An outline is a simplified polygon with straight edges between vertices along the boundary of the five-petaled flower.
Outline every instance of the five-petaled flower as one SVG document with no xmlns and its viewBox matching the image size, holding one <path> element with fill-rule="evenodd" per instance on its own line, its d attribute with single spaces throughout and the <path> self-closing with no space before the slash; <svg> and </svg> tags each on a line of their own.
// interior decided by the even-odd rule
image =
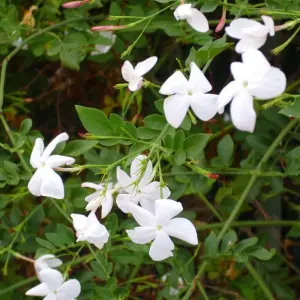
<svg viewBox="0 0 300 300">
<path fill-rule="evenodd" d="M 251 49 L 258 49 L 264 45 L 267 39 L 268 33 L 270 36 L 274 36 L 275 32 L 274 26 L 274 22 L 272 18 L 268 16 L 262 16 L 262 18 L 264 25 L 256 21 L 245 18 L 240 18 L 232 21 L 229 26 L 225 28 L 226 33 L 233 38 L 239 39 L 240 40 L 237 44 L 235 49 L 237 53 L 242 53 L 247 51 Z"/>
<path fill-rule="evenodd" d="M 102 206 L 101 218 L 105 218 L 109 213 L 111 210 L 113 206 L 113 193 L 115 192 L 113 188 L 113 184 L 109 182 L 106 188 L 104 184 L 96 184 L 88 182 L 85 183 L 82 183 L 81 187 L 86 187 L 91 188 L 96 190 L 96 191 L 85 198 L 85 201 L 88 202 L 87 207 L 86 205 L 86 210 L 95 210 L 99 207 Z"/>
<path fill-rule="evenodd" d="M 42 138 L 37 138 L 33 149 L 31 155 L 30 160 L 31 166 L 37 169 L 30 181 L 28 185 L 28 188 L 31 193 L 36 196 L 45 196 L 60 199 L 64 199 L 64 187 L 63 182 L 61 178 L 53 169 L 60 167 L 64 165 L 70 165 L 75 162 L 74 158 L 58 155 L 51 155 L 51 154 L 59 143 L 68 140 L 69 136 L 65 133 L 61 133 L 49 143 L 49 144 L 44 150 L 44 144 Z"/>
<path fill-rule="evenodd" d="M 73 300 L 78 297 L 81 291 L 81 287 L 79 281 L 75 279 L 72 279 L 65 282 L 62 275 L 59 271 L 52 269 L 45 269 L 39 272 L 39 278 L 41 282 L 40 284 L 26 292 L 26 296 L 33 296 L 46 297 L 43 299 L 50 300 Z"/>
<path fill-rule="evenodd" d="M 262 53 L 258 50 L 251 49 L 242 55 L 243 63 L 239 62 L 233 62 L 231 65 L 231 70 L 234 80 L 224 87 L 218 98 L 218 105 L 219 113 L 223 113 L 225 105 L 232 101 L 230 109 L 232 122 L 239 130 L 253 132 L 255 127 L 256 119 L 256 113 L 253 106 L 253 96 L 261 100 L 267 100 L 278 96 L 282 94 L 286 87 L 286 78 L 284 73 L 279 69 L 271 66 Z"/>
<path fill-rule="evenodd" d="M 122 73 L 123 79 L 129 83 L 128 87 L 130 91 L 135 91 L 139 90 L 142 86 L 143 76 L 153 68 L 157 61 L 157 57 L 153 56 L 137 64 L 135 68 L 132 65 L 129 61 L 125 61 L 125 62 L 122 67 L 121 71 Z"/>
<path fill-rule="evenodd" d="M 156 181 L 151 182 L 153 178 L 153 171 L 152 162 L 144 155 L 138 155 L 133 161 L 131 165 L 130 172 L 130 176 L 119 167 L 117 169 L 117 175 L 118 183 L 121 188 L 129 194 L 119 194 L 117 197 L 116 202 L 118 206 L 123 212 L 128 213 L 129 211 L 129 203 L 132 202 L 136 204 L 140 203 L 142 207 L 154 213 L 155 206 L 154 205 L 156 199 L 163 198 L 167 198 L 171 195 L 169 189 L 165 186 L 161 188 L 160 182 Z"/>
<path fill-rule="evenodd" d="M 164 100 L 164 110 L 166 118 L 169 124 L 176 128 L 180 126 L 187 113 L 190 106 L 198 118 L 204 121 L 207 121 L 214 117 L 217 112 L 217 105 L 216 105 L 218 96 L 214 94 L 205 94 L 213 88 L 201 70 L 200 70 L 196 64 L 192 62 L 191 67 L 190 77 L 188 81 L 181 71 L 177 71 L 167 79 L 165 83 L 161 86 L 160 93 L 164 95 L 171 95 Z"/>
<path fill-rule="evenodd" d="M 177 21 L 182 20 L 186 20 L 189 25 L 195 30 L 199 32 L 207 32 L 209 29 L 209 25 L 208 21 L 204 15 L 197 9 L 193 7 L 192 8 L 192 4 L 182 4 L 178 6 L 174 12 L 174 15 Z"/>
<path fill-rule="evenodd" d="M 171 200 L 163 199 L 155 200 L 155 214 L 135 204 L 130 203 L 130 211 L 136 221 L 140 226 L 126 232 L 132 241 L 138 244 L 145 244 L 153 241 L 150 248 L 149 255 L 155 261 L 160 261 L 173 256 L 174 245 L 170 237 L 171 236 L 182 240 L 193 245 L 197 245 L 198 243 L 197 233 L 193 224 L 188 220 L 184 218 L 173 218 L 183 210 L 181 203 Z"/>
<path fill-rule="evenodd" d="M 105 243 L 107 243 L 109 238 L 109 233 L 104 225 L 100 224 L 96 216 L 94 211 L 91 211 L 88 217 L 78 214 L 71 214 L 73 221 L 73 225 L 76 231 L 77 242 L 82 241 L 86 241 L 89 243 L 94 244 L 97 248 L 102 249 Z"/>
</svg>

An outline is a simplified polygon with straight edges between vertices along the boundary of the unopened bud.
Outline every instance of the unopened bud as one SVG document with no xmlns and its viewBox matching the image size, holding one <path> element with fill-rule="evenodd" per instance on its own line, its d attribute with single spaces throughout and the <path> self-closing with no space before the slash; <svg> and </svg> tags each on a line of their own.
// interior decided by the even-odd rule
<svg viewBox="0 0 300 300">
<path fill-rule="evenodd" d="M 225 24 L 226 21 L 224 17 L 220 17 L 222 18 L 220 19 L 218 24 L 215 30 L 215 32 L 220 32 L 223 28 Z"/>
<path fill-rule="evenodd" d="M 219 177 L 219 175 L 217 174 L 212 173 L 208 173 L 206 176 L 209 178 L 214 179 L 218 179 Z"/>
<path fill-rule="evenodd" d="M 63 7 L 67 9 L 70 9 L 77 8 L 81 6 L 90 2 L 90 0 L 83 0 L 81 1 L 73 1 L 62 4 L 62 8 Z"/>
<path fill-rule="evenodd" d="M 102 26 L 95 26 L 90 29 L 93 31 L 111 31 L 118 30 L 126 28 L 126 26 L 120 25 L 104 25 Z"/>
</svg>

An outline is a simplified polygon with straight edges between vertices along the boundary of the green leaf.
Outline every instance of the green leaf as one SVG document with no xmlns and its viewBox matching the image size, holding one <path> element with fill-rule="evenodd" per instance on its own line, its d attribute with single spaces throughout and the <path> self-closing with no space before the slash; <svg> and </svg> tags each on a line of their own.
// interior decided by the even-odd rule
<svg viewBox="0 0 300 300">
<path fill-rule="evenodd" d="M 155 138 L 159 135 L 159 132 L 156 130 L 155 130 L 148 128 L 144 127 L 140 127 L 138 128 L 137 129 L 137 137 L 140 139 L 145 140 L 149 140 Z"/>
<path fill-rule="evenodd" d="M 205 13 L 209 13 L 215 11 L 215 9 L 216 9 L 218 5 L 217 1 L 213 0 L 209 0 L 205 2 L 202 6 L 200 10 L 201 12 Z"/>
<path fill-rule="evenodd" d="M 108 280 L 112 271 L 112 263 L 108 262 L 108 261 L 103 254 L 98 252 L 96 255 L 97 259 L 96 261 L 92 261 L 91 264 L 92 269 L 95 274 L 95 276 L 99 277 L 99 278 L 104 280 Z"/>
<path fill-rule="evenodd" d="M 62 45 L 61 41 L 57 39 L 54 39 L 52 40 L 46 44 L 46 51 L 47 55 L 51 57 L 51 56 L 55 56 L 59 54 L 60 53 L 62 49 Z"/>
<path fill-rule="evenodd" d="M 113 235 L 117 232 L 118 228 L 118 218 L 116 214 L 114 213 L 112 214 L 111 214 L 107 217 L 106 226 L 109 231 L 110 231 L 110 235 L 112 236 Z"/>
<path fill-rule="evenodd" d="M 165 118 L 163 116 L 155 114 L 151 115 L 150 115 L 144 118 L 144 125 L 145 127 L 160 131 L 163 130 L 167 123 Z"/>
<path fill-rule="evenodd" d="M 193 159 L 197 157 L 204 149 L 208 142 L 211 135 L 210 134 L 198 133 L 200 134 L 196 134 L 192 135 L 185 139 L 183 147 L 185 151 L 188 158 Z"/>
<path fill-rule="evenodd" d="M 269 252 L 267 249 L 263 248 L 260 248 L 248 254 L 260 260 L 268 260 L 272 258 L 275 253 L 275 249 L 271 249 Z"/>
<path fill-rule="evenodd" d="M 180 149 L 178 150 L 177 150 L 173 157 L 175 165 L 181 165 L 185 163 L 186 159 L 186 154 L 184 150 Z"/>
<path fill-rule="evenodd" d="M 120 251 L 113 251 L 111 254 L 111 256 L 112 260 L 116 262 L 116 263 L 128 265 L 129 264 L 138 265 L 142 263 L 143 261 L 143 257 L 144 257 L 142 253 L 134 252 L 134 253 L 124 250 Z"/>
<path fill-rule="evenodd" d="M 57 247 L 64 247 L 65 245 L 65 243 L 63 237 L 62 237 L 55 233 L 46 233 L 45 235 L 48 241 L 49 241 L 54 245 Z"/>
<path fill-rule="evenodd" d="M 183 130 L 178 130 L 175 135 L 174 138 L 174 149 L 183 149 L 183 146 L 185 138 L 185 134 Z"/>
<path fill-rule="evenodd" d="M 284 108 L 278 112 L 288 117 L 291 117 L 300 118 L 300 96 L 296 96 L 295 99 L 295 100 L 291 105 Z"/>
<path fill-rule="evenodd" d="M 14 176 L 18 176 L 18 168 L 16 164 L 12 162 L 8 161 L 4 161 L 4 169 L 10 174 Z"/>
<path fill-rule="evenodd" d="M 46 240 L 40 238 L 36 238 L 37 243 L 46 248 L 50 250 L 55 250 L 56 248 L 52 243 Z"/>
<path fill-rule="evenodd" d="M 216 235 L 212 230 L 209 235 L 206 239 L 204 243 L 205 249 L 205 255 L 213 257 L 214 256 L 218 253 L 218 245 L 219 243 Z"/>
<path fill-rule="evenodd" d="M 81 59 L 79 54 L 75 51 L 69 51 L 68 49 L 64 48 L 63 49 L 60 53 L 60 60 L 63 66 L 73 70 L 79 71 L 80 69 L 80 63 Z"/>
<path fill-rule="evenodd" d="M 95 146 L 99 142 L 96 140 L 74 140 L 67 144 L 64 150 L 64 155 L 75 157 L 81 155 Z"/>
<path fill-rule="evenodd" d="M 95 136 L 107 136 L 114 135 L 114 133 L 111 125 L 105 114 L 100 110 L 99 110 L 92 108 L 80 106 L 76 105 L 76 109 L 83 126 L 89 133 Z"/>
<path fill-rule="evenodd" d="M 234 148 L 234 144 L 230 135 L 225 135 L 220 141 L 217 147 L 217 149 L 218 155 L 224 165 L 225 166 L 229 166 L 233 154 Z"/>
<path fill-rule="evenodd" d="M 25 135 L 30 132 L 30 130 L 32 127 L 32 120 L 30 119 L 26 119 L 22 121 L 20 128 L 21 133 Z"/>
<path fill-rule="evenodd" d="M 68 227 L 62 224 L 58 224 L 57 227 L 57 232 L 59 236 L 63 238 L 63 239 L 67 245 L 73 243 L 74 243 L 74 234 L 72 230 Z"/>
<path fill-rule="evenodd" d="M 222 241 L 221 246 L 221 251 L 224 253 L 228 252 L 237 241 L 238 238 L 235 232 L 236 231 L 231 230 L 230 231 L 226 233 Z"/>
<path fill-rule="evenodd" d="M 250 238 L 243 240 L 236 245 L 234 249 L 236 253 L 237 252 L 241 252 L 248 248 L 253 246 L 257 244 L 258 240 L 258 238 L 257 237 L 254 237 Z"/>
</svg>

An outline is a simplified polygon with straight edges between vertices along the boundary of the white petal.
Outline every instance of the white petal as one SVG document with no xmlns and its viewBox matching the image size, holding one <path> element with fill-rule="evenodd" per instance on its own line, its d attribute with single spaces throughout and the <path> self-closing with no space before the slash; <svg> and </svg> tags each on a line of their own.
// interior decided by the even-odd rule
<svg viewBox="0 0 300 300">
<path fill-rule="evenodd" d="M 116 200 L 117 205 L 121 211 L 125 213 L 129 213 L 129 204 L 131 201 L 131 195 L 129 194 L 118 194 Z"/>
<path fill-rule="evenodd" d="M 143 227 L 155 227 L 156 225 L 156 219 L 154 215 L 150 212 L 143 208 L 131 202 L 129 205 L 129 207 L 130 213 L 131 213 L 138 224 Z"/>
<path fill-rule="evenodd" d="M 58 271 L 53 269 L 48 268 L 50 269 L 45 269 L 39 272 L 39 276 L 42 283 L 46 283 L 48 287 L 51 291 L 53 291 L 57 289 L 61 286 L 64 281 L 62 274 Z"/>
<path fill-rule="evenodd" d="M 142 207 L 143 208 L 147 210 L 153 214 L 155 214 L 155 200 L 153 200 L 145 198 L 141 198 L 139 202 Z"/>
<path fill-rule="evenodd" d="M 144 155 L 139 155 L 132 161 L 130 171 L 131 178 L 134 182 L 135 181 L 139 180 L 138 186 L 142 187 L 149 183 L 151 180 L 153 175 L 153 171 L 152 162 Z M 144 171 L 143 173 L 141 172 Z"/>
<path fill-rule="evenodd" d="M 45 149 L 42 155 L 42 158 L 46 160 L 51 154 L 54 150 L 58 144 L 69 139 L 69 137 L 67 133 L 61 133 L 51 141 Z"/>
<path fill-rule="evenodd" d="M 97 184 L 89 182 L 84 182 L 86 183 L 83 183 L 82 182 L 81 187 L 85 187 L 94 189 L 98 191 L 98 190 L 102 190 L 104 187 L 104 185 L 102 184 Z"/>
<path fill-rule="evenodd" d="M 243 81 L 247 79 L 247 69 L 245 65 L 243 63 L 239 62 L 232 62 L 230 66 L 231 72 L 233 76 L 234 80 L 238 80 Z"/>
<path fill-rule="evenodd" d="M 272 17 L 268 16 L 261 16 L 262 19 L 266 27 L 268 28 L 270 36 L 274 36 L 275 35 L 274 20 L 273 21 Z"/>
<path fill-rule="evenodd" d="M 96 238 L 104 238 L 105 242 L 107 242 L 109 236 L 106 227 L 99 222 L 96 216 L 94 211 L 92 211 L 89 215 L 87 219 L 87 224 L 85 230 L 85 235 L 89 237 Z"/>
<path fill-rule="evenodd" d="M 156 181 L 154 181 L 149 184 L 142 188 L 141 187 L 142 197 L 143 197 L 154 200 L 161 199 L 165 199 L 169 197 L 171 193 L 168 187 L 166 186 L 162 187 L 160 186 L 160 182 Z"/>
<path fill-rule="evenodd" d="M 64 186 L 61 177 L 50 168 L 48 167 L 44 167 L 44 177 L 42 181 L 41 188 L 41 195 L 54 198 L 57 199 L 63 199 L 64 197 Z"/>
<path fill-rule="evenodd" d="M 175 128 L 178 128 L 182 123 L 187 113 L 189 107 L 189 103 L 184 95 L 175 95 L 167 97 L 164 101 L 164 112 L 167 120 L 169 124 Z"/>
<path fill-rule="evenodd" d="M 87 223 L 87 217 L 83 215 L 79 214 L 71 214 L 71 217 L 73 221 L 73 225 L 76 231 L 82 231 L 85 227 Z"/>
<path fill-rule="evenodd" d="M 33 175 L 28 184 L 28 188 L 31 193 L 36 196 L 41 196 L 41 187 L 43 179 L 45 175 L 44 169 L 42 166 L 40 169 L 39 167 Z"/>
<path fill-rule="evenodd" d="M 174 15 L 177 21 L 180 20 L 184 20 L 191 15 L 192 11 L 191 12 L 192 6 L 191 4 L 182 4 L 177 7 L 174 12 Z"/>
<path fill-rule="evenodd" d="M 257 81 L 258 79 L 263 77 L 265 73 L 269 70 L 270 66 L 269 62 L 268 61 L 263 54 L 258 50 L 252 49 L 242 54 L 242 59 L 244 64 L 247 71 L 247 76 L 250 82 L 252 80 Z"/>
<path fill-rule="evenodd" d="M 62 284 L 62 286 L 58 289 L 57 294 L 57 300 L 69 300 L 74 299 L 78 297 L 81 291 L 81 287 L 79 281 L 75 279 L 71 279 Z"/>
<path fill-rule="evenodd" d="M 266 35 L 262 36 L 254 36 L 245 34 L 243 38 L 237 43 L 235 49 L 237 53 L 244 53 L 252 49 L 258 49 L 264 45 L 267 39 L 267 37 Z"/>
<path fill-rule="evenodd" d="M 125 81 L 129 82 L 131 81 L 133 76 L 134 76 L 134 69 L 132 65 L 129 61 L 125 61 L 121 69 L 122 76 Z"/>
<path fill-rule="evenodd" d="M 126 172 L 124 172 L 118 165 L 117 170 L 117 178 L 119 186 L 126 191 L 126 192 L 131 193 L 134 191 L 133 180 L 128 176 Z"/>
<path fill-rule="evenodd" d="M 55 294 L 53 293 L 49 294 L 42 300 L 57 300 L 57 298 Z M 72 300 L 74 299 L 70 299 L 68 300 Z"/>
<path fill-rule="evenodd" d="M 224 108 L 233 98 L 242 87 L 241 83 L 238 81 L 232 81 L 223 88 L 218 97 L 217 102 L 217 106 L 220 114 L 224 112 Z"/>
<path fill-rule="evenodd" d="M 105 218 L 110 212 L 112 210 L 113 204 L 113 197 L 111 193 L 109 192 L 108 192 L 105 194 L 105 198 L 103 199 L 102 206 L 101 218 Z"/>
<path fill-rule="evenodd" d="M 193 96 L 191 99 L 190 104 L 192 109 L 198 118 L 202 120 L 203 121 L 207 121 L 213 118 L 218 111 L 217 103 L 218 95 L 211 94 L 195 93 L 197 94 L 193 94 Z"/>
<path fill-rule="evenodd" d="M 133 78 L 129 83 L 128 87 L 130 91 L 134 92 L 138 90 L 142 87 L 143 77 L 133 77 Z"/>
<path fill-rule="evenodd" d="M 46 283 L 42 283 L 32 288 L 26 292 L 26 295 L 29 296 L 45 296 L 50 292 L 48 287 Z"/>
<path fill-rule="evenodd" d="M 63 262 L 59 259 L 55 258 L 55 256 L 51 254 L 45 254 L 47 255 L 43 255 L 34 261 L 34 266 L 37 274 L 38 273 L 43 269 L 48 268 L 54 268 L 60 266 L 62 263 Z"/>
<path fill-rule="evenodd" d="M 244 29 L 247 28 L 259 25 L 261 25 L 259 22 L 252 20 L 244 18 L 238 18 L 240 19 L 233 20 L 230 24 L 230 26 L 226 27 L 225 30 L 228 35 L 233 38 L 239 39 L 243 38 L 244 34 Z"/>
<path fill-rule="evenodd" d="M 191 244 L 196 245 L 198 244 L 198 239 L 196 230 L 193 224 L 188 220 L 184 218 L 174 218 L 166 225 L 168 226 L 164 226 L 163 229 L 168 235 L 179 239 Z"/>
<path fill-rule="evenodd" d="M 161 87 L 159 91 L 160 94 L 166 95 L 179 94 L 183 94 L 187 93 L 188 89 L 188 81 L 185 77 L 181 71 L 177 71 L 171 75 L 164 83 Z"/>
<path fill-rule="evenodd" d="M 276 97 L 280 95 L 285 91 L 286 87 L 286 77 L 284 73 L 279 69 L 274 67 L 270 67 L 269 69 L 260 80 L 257 80 L 257 82 L 252 81 L 249 85 L 248 88 L 254 97 L 264 100 L 269 99 Z"/>
<path fill-rule="evenodd" d="M 56 168 L 65 165 L 70 165 L 74 163 L 75 161 L 75 159 L 71 157 L 58 155 L 51 155 L 47 160 L 47 165 L 52 168 Z"/>
<path fill-rule="evenodd" d="M 161 225 L 162 226 L 166 225 L 172 218 L 180 213 L 183 209 L 182 204 L 179 202 L 173 200 L 165 199 L 160 199 L 155 202 L 155 207 L 157 224 Z"/>
<path fill-rule="evenodd" d="M 207 79 L 203 73 L 193 61 L 190 65 L 191 69 L 189 81 L 189 84 L 193 87 L 193 91 L 197 92 L 196 91 L 204 93 L 211 91 L 212 87 L 210 83 Z"/>
<path fill-rule="evenodd" d="M 134 243 L 141 244 L 145 244 L 155 239 L 156 235 L 156 229 L 152 227 L 137 227 L 132 230 L 126 230 L 127 233 L 129 237 Z"/>
<path fill-rule="evenodd" d="M 189 25 L 195 30 L 199 32 L 207 32 L 209 29 L 209 24 L 207 19 L 202 12 L 194 8 L 191 8 L 191 15 L 188 17 L 186 19 Z"/>
<path fill-rule="evenodd" d="M 41 138 L 37 138 L 35 141 L 35 143 L 31 154 L 30 161 L 30 165 L 31 163 L 32 167 L 37 168 L 41 167 L 42 163 L 41 160 L 41 156 L 44 150 L 44 144 L 42 139 Z"/>
<path fill-rule="evenodd" d="M 155 56 L 153 56 L 137 64 L 135 68 L 135 72 L 137 75 L 142 76 L 149 72 L 154 66 L 157 62 L 158 58 Z"/>
<path fill-rule="evenodd" d="M 267 27 L 265 25 L 261 25 L 260 23 L 260 25 L 247 28 L 244 29 L 245 36 L 243 37 L 244 39 L 246 35 L 254 37 L 267 37 L 269 31 Z"/>
<path fill-rule="evenodd" d="M 174 245 L 173 243 L 167 234 L 162 230 L 158 230 L 156 233 L 156 237 L 152 244 L 150 248 L 149 254 L 151 258 L 155 261 L 161 261 L 169 257 L 173 256 L 172 250 L 174 250 Z"/>
<path fill-rule="evenodd" d="M 242 131 L 254 132 L 256 120 L 256 115 L 255 111 L 253 107 L 253 99 L 251 95 L 247 90 L 248 89 L 242 89 L 233 99 L 232 103 L 230 108 L 232 121 L 236 128 L 237 128 Z"/>
<path fill-rule="evenodd" d="M 97 191 L 89 195 L 85 198 L 85 201 L 89 203 L 91 202 L 95 202 L 99 200 L 100 200 L 101 195 L 101 191 Z"/>
</svg>

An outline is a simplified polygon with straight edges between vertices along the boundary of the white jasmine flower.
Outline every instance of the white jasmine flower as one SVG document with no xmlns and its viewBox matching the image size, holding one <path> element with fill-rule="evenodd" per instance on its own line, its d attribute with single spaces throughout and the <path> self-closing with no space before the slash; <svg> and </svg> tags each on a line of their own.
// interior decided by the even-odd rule
<svg viewBox="0 0 300 300">
<path fill-rule="evenodd" d="M 72 165 L 75 161 L 73 158 L 65 156 L 57 155 L 51 155 L 51 154 L 59 143 L 68 140 L 69 136 L 65 133 L 61 133 L 49 143 L 49 144 L 44 150 L 44 144 L 42 138 L 37 138 L 33 149 L 31 154 L 30 161 L 32 167 L 37 169 L 30 181 L 28 185 L 28 188 L 31 193 L 36 196 L 45 196 L 60 199 L 64 199 L 64 186 L 61 178 L 53 169 L 57 168 L 63 165 Z"/>
<path fill-rule="evenodd" d="M 113 188 L 113 184 L 109 183 L 106 188 L 103 184 L 96 184 L 88 182 L 81 184 L 81 187 L 86 187 L 91 188 L 96 190 L 97 191 L 93 193 L 85 198 L 85 201 L 88 202 L 87 207 L 86 205 L 86 210 L 90 211 L 91 210 L 95 210 L 102 205 L 102 209 L 101 218 L 105 218 L 110 212 L 113 206 L 113 194 L 115 191 Z"/>
<path fill-rule="evenodd" d="M 82 241 L 86 241 L 90 243 L 95 245 L 97 248 L 101 249 L 108 240 L 109 238 L 109 233 L 104 225 L 100 224 L 93 210 L 87 217 L 83 215 L 77 214 L 71 214 L 73 221 L 73 225 L 76 231 L 77 242 Z"/>
<path fill-rule="evenodd" d="M 42 255 L 42 256 L 35 260 L 34 265 L 35 270 L 38 276 L 39 272 L 45 269 L 60 267 L 58 266 L 62 265 L 62 261 L 54 256 L 53 254 L 45 254 L 47 255 Z"/>
<path fill-rule="evenodd" d="M 116 40 L 117 36 L 110 31 L 102 31 L 104 32 L 99 32 L 99 36 L 100 35 L 108 40 L 112 41 L 110 45 L 106 45 L 100 44 L 95 45 L 95 50 L 90 53 L 91 56 L 95 56 L 100 54 L 104 54 L 108 52 L 112 47 Z"/>
<path fill-rule="evenodd" d="M 119 194 L 117 197 L 116 202 L 119 208 L 125 213 L 129 213 L 129 203 L 132 202 L 136 204 L 140 203 L 144 208 L 153 212 L 155 208 L 154 204 L 156 200 L 162 197 L 167 199 L 170 195 L 169 188 L 160 186 L 160 182 L 156 181 L 151 182 L 153 178 L 153 171 L 152 162 L 144 155 L 138 155 L 133 161 L 131 165 L 130 172 L 130 176 L 119 167 L 117 169 L 117 173 L 118 185 L 129 194 Z"/>
<path fill-rule="evenodd" d="M 155 261 L 160 261 L 173 256 L 174 245 L 170 237 L 171 236 L 182 240 L 193 245 L 197 245 L 198 243 L 197 233 L 193 224 L 188 220 L 184 218 L 173 218 L 183 210 L 181 203 L 172 200 L 160 199 L 155 202 L 155 214 L 133 203 L 130 204 L 130 211 L 136 221 L 141 226 L 131 230 L 126 231 L 132 241 L 138 244 L 146 244 L 153 240 L 149 253 L 150 257 Z"/>
<path fill-rule="evenodd" d="M 239 62 L 233 62 L 231 65 L 231 70 L 234 80 L 224 87 L 218 98 L 218 105 L 219 113 L 223 113 L 225 105 L 232 101 L 230 109 L 232 122 L 239 130 L 253 132 L 255 127 L 256 119 L 256 114 L 253 105 L 253 96 L 261 100 L 267 100 L 278 96 L 282 94 L 286 87 L 286 78 L 284 73 L 279 69 L 271 66 L 262 53 L 258 50 L 251 49 L 242 55 L 243 63 Z"/>
<path fill-rule="evenodd" d="M 213 88 L 201 70 L 200 70 L 196 64 L 192 62 L 190 76 L 189 80 L 186 79 L 182 72 L 178 71 L 171 75 L 162 86 L 159 92 L 164 95 L 171 95 L 164 100 L 164 110 L 166 118 L 169 124 L 176 128 L 180 126 L 187 113 L 190 106 L 198 118 L 204 121 L 206 121 L 214 117 L 217 112 L 217 106 L 216 104 L 218 96 L 214 94 L 205 94 Z"/>
<path fill-rule="evenodd" d="M 208 21 L 204 15 L 200 11 L 195 8 L 192 7 L 192 4 L 182 4 L 178 6 L 174 12 L 174 15 L 177 21 L 182 20 L 186 20 L 189 25 L 195 30 L 199 32 L 207 32 L 209 29 L 209 25 Z"/>
<path fill-rule="evenodd" d="M 245 52 L 250 49 L 258 49 L 264 45 L 267 39 L 268 34 L 273 37 L 275 33 L 274 26 L 274 22 L 272 18 L 268 16 L 262 16 L 262 18 L 264 25 L 256 21 L 245 18 L 240 18 L 232 21 L 229 26 L 225 28 L 226 33 L 233 38 L 240 39 L 236 46 L 236 52 L 241 53 Z"/>
<path fill-rule="evenodd" d="M 43 299 L 50 300 L 73 300 L 78 297 L 81 291 L 81 287 L 79 281 L 75 279 L 72 279 L 65 282 L 62 275 L 59 271 L 52 269 L 45 269 L 39 272 L 41 284 L 40 284 L 26 292 L 26 296 L 33 296 L 46 297 Z"/>
<path fill-rule="evenodd" d="M 142 85 L 143 78 L 142 76 L 146 74 L 148 72 L 153 68 L 157 61 L 157 57 L 153 56 L 137 64 L 135 68 L 132 65 L 129 61 L 125 61 L 125 62 L 122 67 L 121 71 L 122 73 L 123 79 L 129 83 L 128 87 L 130 91 L 136 91 L 140 89 Z"/>
</svg>

